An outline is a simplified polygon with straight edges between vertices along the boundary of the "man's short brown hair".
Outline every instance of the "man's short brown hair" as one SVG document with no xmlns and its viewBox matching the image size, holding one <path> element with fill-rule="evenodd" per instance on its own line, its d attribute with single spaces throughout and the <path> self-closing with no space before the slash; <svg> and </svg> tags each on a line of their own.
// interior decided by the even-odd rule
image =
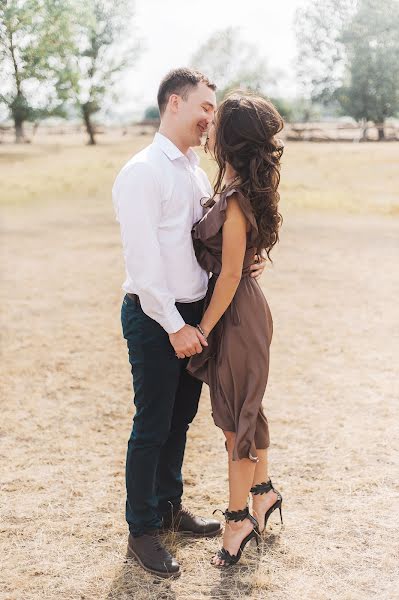
<svg viewBox="0 0 399 600">
<path fill-rule="evenodd" d="M 190 90 L 195 87 L 201 82 L 205 83 L 208 87 L 214 91 L 216 90 L 216 85 L 211 82 L 205 75 L 198 71 L 188 68 L 179 68 L 171 71 L 164 77 L 160 84 L 157 97 L 159 110 L 161 115 L 163 114 L 167 105 L 169 99 L 172 94 L 177 94 L 186 100 Z"/>
</svg>

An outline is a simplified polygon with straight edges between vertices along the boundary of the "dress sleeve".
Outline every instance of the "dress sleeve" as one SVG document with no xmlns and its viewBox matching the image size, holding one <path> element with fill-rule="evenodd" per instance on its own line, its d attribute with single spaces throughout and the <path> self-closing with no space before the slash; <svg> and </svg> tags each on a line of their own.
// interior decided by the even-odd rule
<svg viewBox="0 0 399 600">
<path fill-rule="evenodd" d="M 226 192 L 222 192 L 217 202 L 210 208 L 201 221 L 194 226 L 193 233 L 194 239 L 199 239 L 203 240 L 211 238 L 219 232 L 223 225 L 226 219 L 226 211 L 229 198 L 235 195 L 243 212 L 251 226 L 249 237 L 250 242 L 255 244 L 258 236 L 258 228 L 254 214 L 249 199 L 237 188 L 233 188 Z"/>
</svg>

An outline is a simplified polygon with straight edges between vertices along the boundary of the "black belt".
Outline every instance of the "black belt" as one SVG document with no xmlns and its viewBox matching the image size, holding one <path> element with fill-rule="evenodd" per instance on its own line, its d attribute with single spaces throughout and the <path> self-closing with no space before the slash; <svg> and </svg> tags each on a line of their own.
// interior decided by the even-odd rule
<svg viewBox="0 0 399 600">
<path fill-rule="evenodd" d="M 140 306 L 140 300 L 138 295 L 136 294 L 131 293 L 127 293 L 127 296 L 137 305 L 135 306 Z"/>
<path fill-rule="evenodd" d="M 138 295 L 133 293 L 127 293 L 127 296 L 137 305 L 135 306 L 140 306 L 140 300 Z M 203 302 L 204 299 L 199 299 L 201 300 L 191 302 L 186 304 L 196 304 L 202 302 Z M 176 302 L 178 303 L 176 304 L 184 304 L 182 303 Z"/>
</svg>

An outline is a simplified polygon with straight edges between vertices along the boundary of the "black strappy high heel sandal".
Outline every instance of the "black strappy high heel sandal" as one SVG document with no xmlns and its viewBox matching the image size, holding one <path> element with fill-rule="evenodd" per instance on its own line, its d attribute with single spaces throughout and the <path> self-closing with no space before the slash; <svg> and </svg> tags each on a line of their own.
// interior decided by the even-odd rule
<svg viewBox="0 0 399 600">
<path fill-rule="evenodd" d="M 274 488 L 272 483 L 269 478 L 269 481 L 258 484 L 252 487 L 249 491 L 254 495 L 265 494 L 272 490 L 276 493 L 278 497 L 275 503 L 266 511 L 265 515 L 264 528 L 262 534 L 266 529 L 266 525 L 268 520 L 270 516 L 274 510 L 279 509 L 280 515 L 281 524 L 283 524 L 282 511 L 282 497 L 280 493 Z"/>
<path fill-rule="evenodd" d="M 239 522 L 245 519 L 249 519 L 253 525 L 253 529 L 242 541 L 236 555 L 232 555 L 223 547 L 218 551 L 216 555 L 219 559 L 224 561 L 224 564 L 214 564 L 211 559 L 211 564 L 216 567 L 222 568 L 231 566 L 237 563 L 240 559 L 243 551 L 248 542 L 255 537 L 257 548 L 259 545 L 259 538 L 260 534 L 259 530 L 258 521 L 249 512 L 248 505 L 245 509 L 236 511 L 220 511 L 225 516 L 226 522 L 231 521 Z M 213 514 L 219 510 L 221 509 L 216 509 Z"/>
</svg>

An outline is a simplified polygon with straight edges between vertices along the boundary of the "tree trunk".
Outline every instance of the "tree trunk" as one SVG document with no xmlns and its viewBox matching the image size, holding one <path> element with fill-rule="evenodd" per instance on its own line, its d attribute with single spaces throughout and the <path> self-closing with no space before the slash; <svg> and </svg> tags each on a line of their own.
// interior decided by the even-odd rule
<svg viewBox="0 0 399 600">
<path fill-rule="evenodd" d="M 385 137 L 384 124 L 379 124 L 381 125 L 377 125 L 378 135 L 378 141 L 385 140 Z"/>
<path fill-rule="evenodd" d="M 24 140 L 24 136 L 23 121 L 20 119 L 14 118 L 15 132 L 15 142 L 18 143 L 22 143 Z"/>
<path fill-rule="evenodd" d="M 39 126 L 39 122 L 37 121 L 35 121 L 33 127 L 32 139 L 36 134 L 37 130 Z"/>
<path fill-rule="evenodd" d="M 358 140 L 362 142 L 367 141 L 368 137 L 368 129 L 369 129 L 367 120 L 362 120 L 361 126 L 362 128 L 362 132 L 360 140 Z"/>
<path fill-rule="evenodd" d="M 94 129 L 93 125 L 91 121 L 91 117 L 90 112 L 87 106 L 83 105 L 82 107 L 83 117 L 86 128 L 86 130 L 89 136 L 89 140 L 88 143 L 90 145 L 95 145 L 96 143 L 94 135 Z"/>
</svg>

